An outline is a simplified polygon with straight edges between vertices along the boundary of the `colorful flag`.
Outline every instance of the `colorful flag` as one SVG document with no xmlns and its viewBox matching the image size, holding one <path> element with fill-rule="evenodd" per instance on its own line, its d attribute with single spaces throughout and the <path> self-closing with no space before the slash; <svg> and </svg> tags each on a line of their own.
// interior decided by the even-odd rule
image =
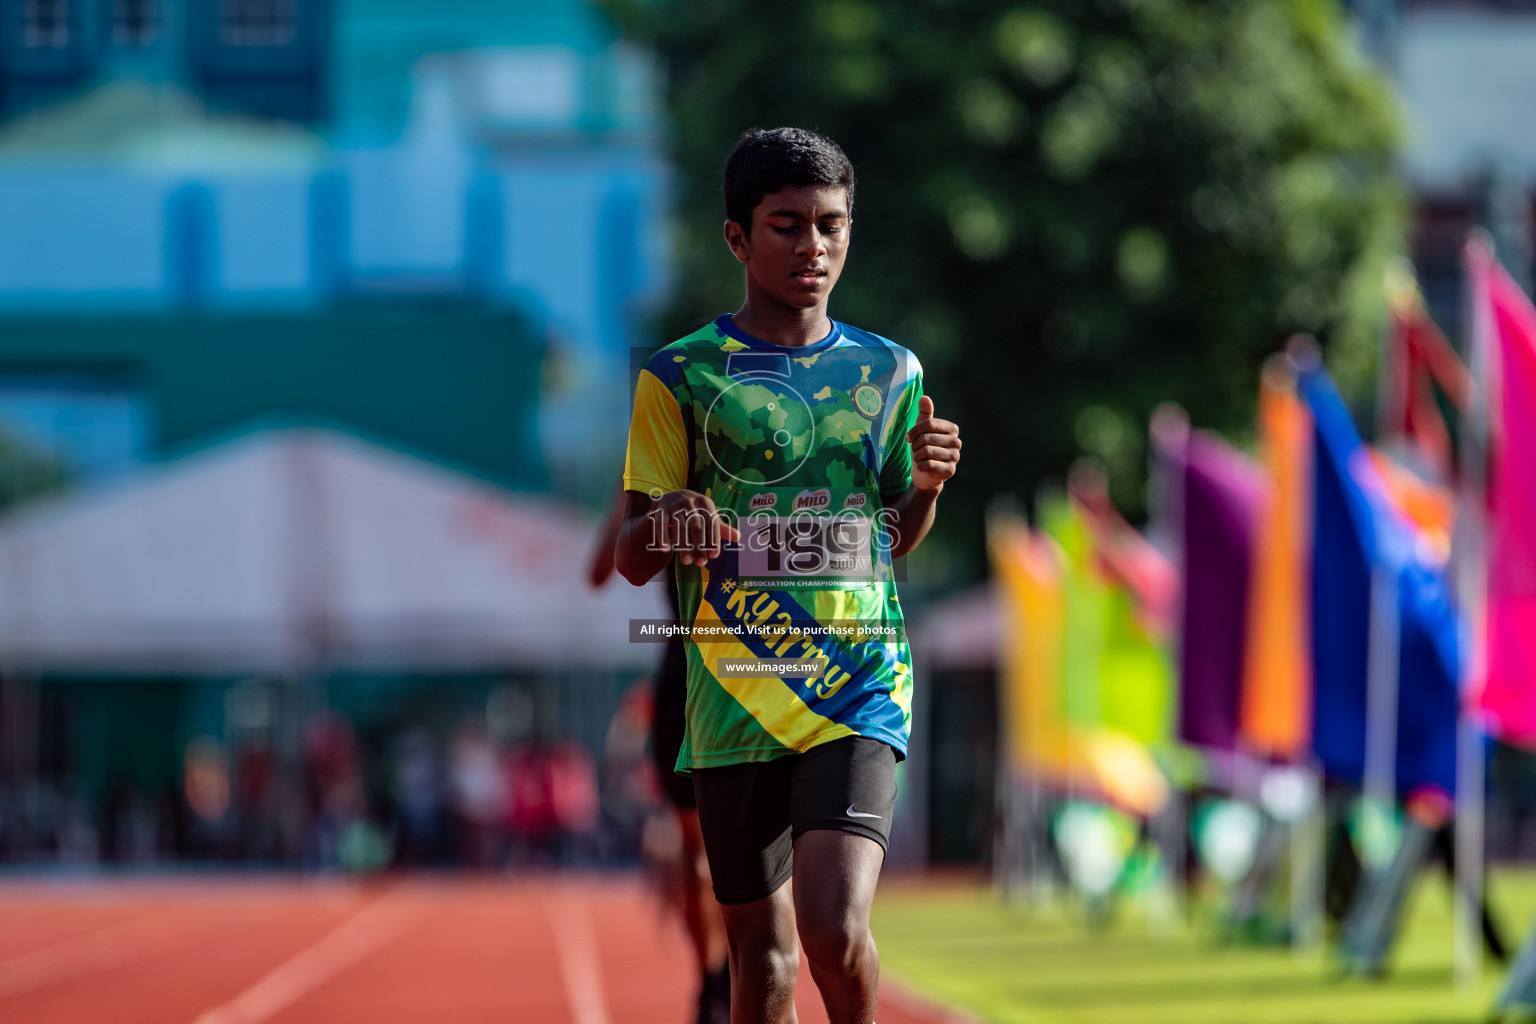
<svg viewBox="0 0 1536 1024">
<path fill-rule="evenodd" d="M 1180 502 L 1183 596 L 1179 651 L 1178 738 L 1194 746 L 1218 750 L 1233 750 L 1237 740 L 1248 625 L 1248 606 L 1257 522 L 1266 493 L 1261 472 L 1244 456 L 1214 436 L 1196 431 L 1186 434 L 1181 444 L 1163 452 L 1171 460 L 1182 483 Z"/>
<path fill-rule="evenodd" d="M 1084 526 L 1092 545 L 1091 556 L 1071 566 L 1071 571 L 1096 581 L 1102 595 L 1097 607 L 1101 648 L 1098 658 L 1100 723 L 1153 748 L 1166 747 L 1172 740 L 1173 674 L 1169 646 L 1178 593 L 1177 572 L 1168 559 L 1120 515 L 1104 493 L 1074 494 L 1068 509 Z"/>
<path fill-rule="evenodd" d="M 1492 364 L 1489 410 L 1493 420 L 1488 486 L 1486 658 L 1478 703 L 1495 735 L 1508 742 L 1528 747 L 1536 746 L 1536 475 L 1531 471 L 1536 462 L 1536 311 L 1522 290 L 1485 250 L 1470 260 L 1477 341 Z"/>
<path fill-rule="evenodd" d="M 1432 478 L 1443 482 L 1451 480 L 1455 462 L 1450 434 L 1436 398 L 1437 386 L 1455 408 L 1465 410 L 1471 391 L 1470 374 L 1429 315 L 1410 270 L 1395 268 L 1388 280 L 1389 320 L 1379 437 L 1384 444 L 1406 448 L 1410 463 Z"/>
<path fill-rule="evenodd" d="M 1005 752 L 1013 771 L 1020 776 L 1055 772 L 1062 762 L 1066 745 L 1066 720 L 1061 691 L 1061 653 L 1065 608 L 1060 551 L 1052 540 L 1032 533 L 1022 521 L 995 513 L 988 520 L 988 542 L 1000 606 L 1001 640 L 999 683 Z"/>
<path fill-rule="evenodd" d="M 1063 663 L 1064 710 L 1068 723 L 1090 730 L 1103 724 L 1106 705 L 1103 689 L 1102 660 L 1105 644 L 1107 588 L 1100 574 L 1092 569 L 1094 542 L 1087 523 L 1068 496 L 1059 492 L 1041 499 L 1037 511 L 1042 532 L 1058 545 L 1063 557 L 1062 582 L 1064 605 Z"/>
<path fill-rule="evenodd" d="M 1249 600 L 1240 720 L 1242 739 L 1254 753 L 1280 760 L 1294 760 L 1308 749 L 1311 730 L 1312 673 L 1309 628 L 1310 598 L 1307 587 L 1310 546 L 1309 445 L 1312 427 L 1306 410 L 1295 394 L 1294 381 L 1288 371 L 1272 366 L 1262 375 L 1258 417 L 1263 462 L 1270 485 L 1260 517 Z"/>
<path fill-rule="evenodd" d="M 1373 570 L 1380 569 L 1396 591 L 1397 665 L 1396 783 L 1401 792 L 1426 783 L 1454 792 L 1459 660 L 1457 619 L 1449 603 L 1444 572 L 1408 522 L 1393 508 L 1388 492 L 1341 399 L 1322 369 L 1314 367 L 1301 373 L 1298 386 L 1313 420 L 1312 660 L 1314 673 L 1312 748 L 1328 775 L 1339 782 L 1356 783 L 1363 781 L 1367 726 L 1368 661 Z"/>
<path fill-rule="evenodd" d="M 1369 457 L 1385 490 L 1387 499 L 1401 516 L 1412 525 L 1417 536 L 1437 564 L 1447 564 L 1450 556 L 1452 534 L 1455 522 L 1455 496 L 1450 488 L 1429 482 L 1382 451 L 1369 449 Z"/>
<path fill-rule="evenodd" d="M 1077 668 L 1070 668 L 1071 645 L 1103 642 L 1103 621 L 1094 626 L 1092 609 L 1106 607 L 1102 582 L 1080 575 L 1073 581 L 1067 553 L 1053 537 L 1030 530 L 1019 520 L 995 515 L 988 520 L 988 540 L 1001 605 L 1002 645 L 1000 665 L 1004 740 L 1010 767 L 1017 774 L 1042 780 L 1080 796 L 1097 796 L 1142 817 L 1155 813 L 1167 799 L 1167 784 L 1144 743 L 1089 716 L 1100 708 L 1099 650 L 1077 650 Z M 1071 543 L 1087 545 L 1088 537 L 1081 519 L 1057 521 Z M 1074 594 L 1078 602 L 1076 627 L 1068 621 Z M 1069 701 L 1071 685 L 1092 689 Z"/>
</svg>

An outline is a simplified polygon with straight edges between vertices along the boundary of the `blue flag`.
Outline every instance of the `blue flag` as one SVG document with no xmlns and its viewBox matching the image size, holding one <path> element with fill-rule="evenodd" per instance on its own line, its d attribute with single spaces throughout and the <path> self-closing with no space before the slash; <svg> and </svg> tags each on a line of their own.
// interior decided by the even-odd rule
<svg viewBox="0 0 1536 1024">
<path fill-rule="evenodd" d="M 1444 570 L 1424 556 L 1410 526 L 1391 509 L 1353 422 L 1325 372 L 1318 368 L 1302 372 L 1298 385 L 1314 421 L 1313 466 L 1312 654 L 1314 667 L 1313 750 L 1330 779 L 1357 784 L 1364 780 L 1372 571 L 1382 567 L 1396 583 L 1399 631 L 1397 750 L 1397 786 L 1400 793 L 1429 784 L 1454 793 L 1459 661 L 1457 616 L 1450 603 Z"/>
</svg>

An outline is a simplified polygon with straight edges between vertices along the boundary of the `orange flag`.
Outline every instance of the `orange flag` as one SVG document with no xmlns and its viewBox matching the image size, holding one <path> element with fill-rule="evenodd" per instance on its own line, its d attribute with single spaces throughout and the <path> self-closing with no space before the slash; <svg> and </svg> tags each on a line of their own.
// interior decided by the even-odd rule
<svg viewBox="0 0 1536 1024">
<path fill-rule="evenodd" d="M 1250 592 L 1248 630 L 1240 713 L 1240 732 L 1247 744 L 1257 753 L 1285 761 L 1301 755 L 1310 743 L 1312 675 L 1308 621 L 1310 604 L 1308 560 L 1311 540 L 1308 532 L 1310 429 L 1308 413 L 1296 394 L 1290 373 L 1277 364 L 1269 365 L 1262 376 L 1258 416 L 1263 460 L 1272 486 L 1260 520 Z"/>
</svg>

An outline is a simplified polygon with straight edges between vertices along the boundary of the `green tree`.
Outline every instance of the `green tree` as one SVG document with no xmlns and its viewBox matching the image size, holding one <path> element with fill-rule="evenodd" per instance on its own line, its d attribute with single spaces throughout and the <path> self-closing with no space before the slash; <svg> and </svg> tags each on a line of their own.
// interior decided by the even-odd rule
<svg viewBox="0 0 1536 1024">
<path fill-rule="evenodd" d="M 1394 174 L 1395 112 L 1389 86 L 1351 46 L 1339 11 L 1330 0 L 1047 0 L 1023 5 L 981 0 L 604 0 L 625 30 L 665 60 L 680 222 L 676 298 L 658 331 L 673 338 L 740 301 L 740 272 L 722 245 L 719 175 L 725 154 L 744 128 L 794 124 L 838 138 L 860 172 L 853 247 L 833 314 L 906 344 L 922 358 L 938 411 L 960 422 L 968 446 L 942 518 L 974 556 L 983 506 L 995 492 L 1028 493 L 1086 452 L 1107 463 L 1116 498 L 1134 514 L 1143 505 L 1147 415 L 1162 400 L 1181 402 L 1197 425 L 1249 430 L 1259 365 L 1294 330 L 1317 334 L 1346 390 L 1369 385 L 1383 266 L 1401 247 L 1405 201 Z"/>
<path fill-rule="evenodd" d="M 68 466 L 56 454 L 44 450 L 35 443 L 7 425 L 0 424 L 0 512 L 28 499 L 62 491 L 71 482 Z"/>
</svg>

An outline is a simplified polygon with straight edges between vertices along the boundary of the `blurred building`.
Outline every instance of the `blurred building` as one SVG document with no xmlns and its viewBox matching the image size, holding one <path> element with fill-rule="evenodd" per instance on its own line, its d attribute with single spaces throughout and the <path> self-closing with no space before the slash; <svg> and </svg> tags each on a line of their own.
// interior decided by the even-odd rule
<svg viewBox="0 0 1536 1024">
<path fill-rule="evenodd" d="M 1501 260 L 1529 287 L 1531 282 L 1532 190 L 1536 182 L 1536 50 L 1536 3 L 1531 0 L 1353 0 L 1351 5 L 1363 43 L 1390 73 L 1397 85 L 1407 127 L 1404 175 L 1416 198 L 1411 251 L 1433 314 L 1446 330 L 1459 334 L 1463 328 L 1461 250 L 1469 229 L 1485 224 L 1494 236 Z"/>
<path fill-rule="evenodd" d="M 153 465 L 269 425 L 331 426 L 510 488 L 607 498 L 622 454 L 629 346 L 666 283 L 658 83 L 649 55 L 621 42 L 601 12 L 581 1 L 433 0 L 0 0 L 0 508 L 54 489 L 103 490 L 102 505 L 45 502 L 6 517 L 0 528 L 138 500 Z M 592 673 L 492 659 L 470 671 L 379 667 L 359 675 L 311 671 L 299 690 L 280 674 L 218 665 L 144 672 L 107 661 L 78 671 L 31 665 L 13 649 L 0 651 L 0 856 L 131 859 L 180 854 L 292 857 L 304 809 L 395 801 L 416 821 L 447 738 L 468 720 L 506 746 L 573 737 L 595 750 L 630 673 Z M 185 532 L 143 559 L 180 557 L 195 577 L 228 573 L 231 553 L 194 556 Z M 335 794 L 294 798 L 296 757 L 326 762 Z M 321 756 L 305 749 L 304 724 L 326 704 L 346 721 Z M 268 502 L 255 498 L 234 505 L 258 517 Z M 411 531 L 402 507 L 390 506 L 398 529 Z"/>
<path fill-rule="evenodd" d="M 658 152 L 656 83 L 648 56 L 618 41 L 604 18 L 579 0 L 517 5 L 479 0 L 348 0 L 0 0 L 0 397 L 0 415 L 10 433 L 79 477 L 92 477 L 262 411 L 333 417 L 518 485 L 543 486 L 556 466 L 556 485 L 579 489 L 612 463 L 623 427 L 625 354 L 636 320 L 661 287 L 664 166 Z"/>
</svg>

